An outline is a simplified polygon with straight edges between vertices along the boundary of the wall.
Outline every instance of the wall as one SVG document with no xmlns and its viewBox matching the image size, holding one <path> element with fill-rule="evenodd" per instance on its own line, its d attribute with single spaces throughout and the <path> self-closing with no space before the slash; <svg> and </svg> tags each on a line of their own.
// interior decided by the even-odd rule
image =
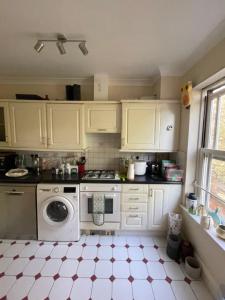
<svg viewBox="0 0 225 300">
<path fill-rule="evenodd" d="M 152 96 L 153 94 L 152 86 L 151 85 L 147 86 L 148 85 L 144 86 L 109 86 L 109 100 L 113 100 L 130 99 L 138 99 L 144 96 Z"/>
</svg>

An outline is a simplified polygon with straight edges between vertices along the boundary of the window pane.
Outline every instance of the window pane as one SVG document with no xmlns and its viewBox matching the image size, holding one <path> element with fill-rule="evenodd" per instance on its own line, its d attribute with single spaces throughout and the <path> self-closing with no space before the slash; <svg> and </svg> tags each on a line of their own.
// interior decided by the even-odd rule
<svg viewBox="0 0 225 300">
<path fill-rule="evenodd" d="M 220 98 L 220 116 L 219 125 L 218 142 L 218 149 L 221 150 L 225 150 L 225 95 Z"/>
<path fill-rule="evenodd" d="M 211 100 L 211 107 L 210 124 L 209 130 L 208 147 L 212 149 L 213 149 L 215 145 L 214 146 L 215 136 L 216 122 L 217 106 L 217 98 L 215 98 Z"/>
<path fill-rule="evenodd" d="M 212 193 L 222 199 L 222 201 L 220 201 L 211 196 L 209 200 L 209 207 L 211 210 L 215 210 L 218 206 L 219 210 L 219 215 L 223 217 L 225 220 L 225 161 L 223 161 L 216 159 L 212 159 L 211 180 L 210 185 L 211 183 L 211 187 L 210 189 Z"/>
</svg>

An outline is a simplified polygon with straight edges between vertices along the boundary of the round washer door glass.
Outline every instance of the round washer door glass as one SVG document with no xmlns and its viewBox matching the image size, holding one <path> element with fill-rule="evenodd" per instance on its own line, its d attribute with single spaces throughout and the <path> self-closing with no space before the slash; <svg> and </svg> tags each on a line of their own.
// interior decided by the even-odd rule
<svg viewBox="0 0 225 300">
<path fill-rule="evenodd" d="M 65 221 L 68 216 L 69 212 L 67 207 L 64 202 L 58 201 L 53 201 L 49 203 L 46 209 L 47 217 L 48 215 L 49 219 L 55 222 L 61 222 Z"/>
</svg>

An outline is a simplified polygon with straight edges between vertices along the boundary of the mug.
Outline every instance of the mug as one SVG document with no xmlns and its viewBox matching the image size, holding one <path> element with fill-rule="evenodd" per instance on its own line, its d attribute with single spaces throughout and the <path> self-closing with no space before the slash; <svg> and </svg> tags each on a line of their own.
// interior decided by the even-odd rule
<svg viewBox="0 0 225 300">
<path fill-rule="evenodd" d="M 209 216 L 201 216 L 200 226 L 201 224 L 202 228 L 206 229 L 209 229 L 211 226 L 213 222 L 212 218 Z"/>
<path fill-rule="evenodd" d="M 223 225 L 219 225 L 216 229 L 217 234 L 221 237 L 225 239 L 225 226 Z"/>
</svg>

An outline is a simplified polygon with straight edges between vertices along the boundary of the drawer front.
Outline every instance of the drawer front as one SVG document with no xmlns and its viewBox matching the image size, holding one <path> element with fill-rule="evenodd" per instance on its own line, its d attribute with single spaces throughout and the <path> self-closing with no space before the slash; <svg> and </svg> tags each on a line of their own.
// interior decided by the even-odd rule
<svg viewBox="0 0 225 300">
<path fill-rule="evenodd" d="M 148 185 L 142 184 L 123 184 L 122 187 L 122 191 L 125 193 L 132 193 L 136 194 L 140 193 L 143 194 L 148 193 Z"/>
<path fill-rule="evenodd" d="M 148 195 L 146 194 L 124 194 L 123 192 L 122 197 L 122 202 L 133 203 L 147 203 L 148 197 Z"/>
<path fill-rule="evenodd" d="M 146 212 L 147 214 L 147 203 L 122 203 L 122 211 L 125 212 Z"/>
<path fill-rule="evenodd" d="M 141 229 L 139 230 L 147 229 L 147 214 L 145 213 L 122 213 L 122 221 L 121 228 L 125 230 L 130 230 L 128 229 L 134 230 L 134 229 L 136 230 Z"/>
</svg>

